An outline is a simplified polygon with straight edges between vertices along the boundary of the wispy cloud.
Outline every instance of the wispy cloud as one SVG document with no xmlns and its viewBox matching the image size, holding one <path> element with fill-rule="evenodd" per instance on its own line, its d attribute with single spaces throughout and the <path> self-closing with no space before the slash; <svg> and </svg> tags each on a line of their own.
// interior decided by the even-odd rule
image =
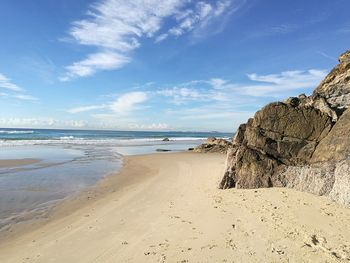
<svg viewBox="0 0 350 263">
<path fill-rule="evenodd" d="M 9 90 L 19 92 L 24 90 L 15 84 L 13 83 L 12 83 L 11 79 L 8 78 L 4 75 L 0 73 L 0 88 L 8 89 Z"/>
<path fill-rule="evenodd" d="M 176 25 L 172 27 L 165 33 L 160 34 L 156 39 L 155 42 L 160 42 L 164 40 L 170 36 L 178 37 L 186 33 L 190 32 L 194 30 L 202 29 L 208 26 L 217 18 L 229 13 L 232 11 L 232 1 L 226 0 L 220 0 L 215 3 L 209 3 L 200 1 L 196 3 L 194 9 L 187 9 L 178 13 L 175 17 L 176 21 Z"/>
<path fill-rule="evenodd" d="M 111 110 L 118 114 L 128 114 L 138 108 L 136 107 L 147 100 L 147 94 L 144 92 L 131 92 L 123 95 L 116 99 L 110 106 Z"/>
<path fill-rule="evenodd" d="M 253 85 L 245 85 L 240 87 L 240 88 L 244 94 L 252 96 L 264 96 L 280 98 L 281 96 L 285 96 L 294 92 L 297 90 L 306 89 L 310 89 L 315 88 L 318 83 L 327 75 L 327 71 L 323 70 L 311 69 L 312 70 L 301 71 L 303 70 L 285 71 L 278 74 L 259 75 L 254 73 L 247 75 L 249 79 L 258 83 L 259 84 Z"/>
<path fill-rule="evenodd" d="M 107 107 L 107 105 L 92 105 L 88 106 L 82 106 L 69 109 L 66 111 L 73 114 L 85 112 L 99 109 L 103 109 Z"/>
<path fill-rule="evenodd" d="M 70 36 L 80 45 L 93 46 L 101 50 L 96 54 L 91 54 L 85 59 L 66 67 L 67 73 L 60 79 L 64 81 L 70 80 L 76 77 L 82 77 L 91 75 L 98 70 L 110 70 L 119 68 L 130 61 L 129 52 L 140 46 L 140 37 L 151 37 L 160 29 L 163 18 L 173 14 L 177 9 L 183 5 L 185 1 L 177 0 L 164 1 L 158 0 L 142 1 L 144 0 L 132 1 L 110 0 L 105 0 L 96 2 L 87 13 L 88 17 L 86 19 L 74 22 L 69 32 Z M 108 61 L 107 65 L 103 61 Z"/>
<path fill-rule="evenodd" d="M 275 25 L 267 27 L 261 28 L 259 30 L 253 31 L 248 33 L 248 38 L 255 38 L 268 37 L 276 35 L 281 35 L 290 33 L 296 31 L 299 27 L 298 25 L 292 24 L 281 24 L 279 25 Z"/>
<path fill-rule="evenodd" d="M 226 101 L 227 99 L 223 94 L 223 93 L 217 90 L 197 87 L 198 85 L 192 87 L 180 86 L 182 85 L 169 88 L 161 89 L 155 92 L 157 95 L 161 95 L 170 98 L 173 103 L 179 105 L 184 104 L 191 101 L 201 102 L 210 101 Z"/>
<path fill-rule="evenodd" d="M 39 99 L 33 96 L 24 94 L 17 94 L 13 95 L 13 97 L 20 100 L 31 101 L 35 101 L 39 100 Z"/>
<path fill-rule="evenodd" d="M 91 54 L 85 59 L 81 61 L 73 63 L 72 65 L 66 67 L 67 72 L 59 79 L 62 81 L 68 81 L 74 78 L 79 77 L 86 77 L 92 75 L 99 70 L 112 70 L 117 69 L 128 63 L 130 60 L 129 58 L 123 55 L 117 53 L 111 52 L 101 52 L 99 53 Z"/>
<path fill-rule="evenodd" d="M 97 110 L 105 109 L 113 113 L 112 116 L 116 118 L 116 115 L 121 115 L 125 116 L 138 109 L 138 106 L 144 102 L 148 99 L 147 92 L 128 92 L 117 97 L 114 101 L 99 105 L 91 105 L 75 107 L 66 111 L 72 114 L 80 113 Z M 110 113 L 107 115 L 111 115 Z"/>
<path fill-rule="evenodd" d="M 87 18 L 73 22 L 72 26 L 68 32 L 74 43 L 81 45 L 96 47 L 97 52 L 88 55 L 85 59 L 73 63 L 65 68 L 66 72 L 60 77 L 60 81 L 68 81 L 78 77 L 83 77 L 90 76 L 99 70 L 114 70 L 123 66 L 131 61 L 131 52 L 141 46 L 141 42 L 143 38 L 154 38 L 156 43 L 165 39 L 171 35 L 176 36 L 180 36 L 197 28 L 204 28 L 214 20 L 228 13 L 235 2 L 231 0 L 219 0 L 214 3 L 210 1 L 201 1 L 194 4 L 192 1 L 184 0 L 138 0 L 134 1 L 112 0 L 101 0 L 94 3 L 87 12 Z M 173 26 L 164 29 L 168 23 L 164 20 L 170 20 Z M 161 30 L 163 33 L 157 35 Z"/>
<path fill-rule="evenodd" d="M 322 51 L 318 51 L 315 53 L 317 53 L 324 57 L 333 61 L 336 61 L 337 63 L 338 59 L 337 58 L 330 55 Z"/>
<path fill-rule="evenodd" d="M 224 85 L 227 84 L 228 81 L 220 78 L 213 78 L 209 80 L 208 83 L 215 89 L 220 89 L 226 86 Z"/>
<path fill-rule="evenodd" d="M 276 74 L 259 75 L 255 73 L 247 74 L 249 82 L 245 83 L 236 83 L 220 78 L 214 78 L 207 80 L 198 80 L 185 83 L 169 88 L 159 89 L 155 94 L 170 98 L 172 103 L 179 105 L 188 103 L 194 101 L 200 102 L 198 101 L 226 102 L 235 101 L 236 104 L 238 100 L 250 101 L 246 98 L 262 97 L 282 98 L 286 96 L 293 95 L 298 90 L 315 88 L 328 72 L 324 70 L 312 69 L 310 70 L 302 70 L 286 71 Z"/>
<path fill-rule="evenodd" d="M 25 94 L 25 90 L 17 85 L 13 83 L 11 79 L 0 73 L 0 88 L 2 88 L 7 90 L 11 93 L 0 93 L 0 96 L 4 98 L 9 98 L 21 100 L 30 101 L 35 101 L 39 100 L 39 99 L 33 96 Z"/>
<path fill-rule="evenodd" d="M 93 112 L 90 116 L 101 123 L 102 127 L 108 128 L 115 127 L 122 124 L 131 129 L 162 129 L 162 125 L 151 125 L 155 123 L 162 124 L 166 119 L 176 126 L 185 125 L 182 129 L 199 127 L 204 130 L 211 126 L 224 127 L 228 130 L 245 121 L 258 109 L 269 101 L 283 99 L 289 96 L 296 96 L 303 92 L 310 91 L 316 87 L 326 74 L 325 70 L 311 69 L 309 70 L 299 70 L 285 71 L 273 74 L 261 74 L 255 73 L 247 74 L 246 82 L 236 83 L 230 80 L 217 77 L 205 80 L 194 80 L 174 85 L 168 85 L 156 88 L 156 82 L 149 85 L 143 85 L 143 91 L 127 92 L 113 99 L 109 96 L 107 101 L 99 105 L 87 105 L 69 109 L 68 112 L 73 113 Z M 158 114 L 160 108 L 163 113 L 156 119 L 152 119 L 150 124 L 141 124 L 140 117 L 144 121 L 153 114 Z M 144 114 L 145 109 L 150 112 Z M 164 126 L 165 129 L 171 126 Z"/>
</svg>

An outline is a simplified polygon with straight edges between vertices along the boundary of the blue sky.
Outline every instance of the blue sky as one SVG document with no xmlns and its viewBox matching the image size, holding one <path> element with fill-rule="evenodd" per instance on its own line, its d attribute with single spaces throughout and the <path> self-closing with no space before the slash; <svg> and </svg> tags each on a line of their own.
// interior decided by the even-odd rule
<svg viewBox="0 0 350 263">
<path fill-rule="evenodd" d="M 330 69 L 337 64 L 338 55 L 350 48 L 350 2 L 346 0 L 295 0 L 291 1 L 269 0 L 205 0 L 201 1 L 181 0 L 92 0 L 39 0 L 33 1 L 11 0 L 0 0 L 0 127 L 61 128 L 135 130 L 163 130 L 232 131 L 266 103 L 302 93 L 310 94 Z"/>
</svg>

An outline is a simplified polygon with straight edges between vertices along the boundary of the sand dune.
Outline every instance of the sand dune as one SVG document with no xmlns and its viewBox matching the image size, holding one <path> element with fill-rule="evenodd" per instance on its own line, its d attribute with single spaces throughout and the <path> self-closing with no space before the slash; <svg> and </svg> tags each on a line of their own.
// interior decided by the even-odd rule
<svg viewBox="0 0 350 263">
<path fill-rule="evenodd" d="M 48 223 L 28 229 L 26 233 L 12 237 L 0 244 L 0 262 L 189 262 L 346 262 L 350 260 L 350 210 L 324 198 L 293 190 L 280 188 L 251 190 L 220 190 L 215 187 L 223 172 L 225 156 L 218 154 L 172 153 L 128 157 L 120 174 L 106 178 L 95 189 L 85 193 L 75 200 L 67 202 L 60 207 Z"/>
</svg>

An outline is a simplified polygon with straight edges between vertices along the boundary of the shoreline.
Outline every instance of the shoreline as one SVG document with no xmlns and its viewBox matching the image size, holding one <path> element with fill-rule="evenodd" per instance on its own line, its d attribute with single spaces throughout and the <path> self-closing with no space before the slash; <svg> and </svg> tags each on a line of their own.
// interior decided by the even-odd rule
<svg viewBox="0 0 350 263">
<path fill-rule="evenodd" d="M 170 153 L 157 153 L 143 154 L 130 156 L 122 155 L 122 165 L 118 171 L 109 172 L 94 185 L 88 187 L 73 195 L 60 200 L 56 200 L 52 206 L 45 212 L 44 216 L 41 216 L 18 222 L 8 226 L 9 229 L 0 230 L 0 246 L 6 242 L 18 236 L 21 236 L 36 229 L 41 226 L 70 215 L 74 211 L 85 207 L 95 202 L 112 193 L 114 193 L 135 184 L 139 183 L 146 178 L 154 174 L 151 168 L 144 167 L 150 171 L 146 173 L 139 175 L 134 174 L 138 169 L 135 170 L 133 159 L 137 159 L 145 156 L 163 154 L 177 154 L 180 152 L 172 152 Z M 30 159 L 12 159 L 3 161 L 14 166 L 23 165 L 27 165 L 27 160 L 31 161 L 30 165 L 38 163 L 42 160 Z M 143 168 L 142 165 L 138 165 L 137 168 Z"/>
<path fill-rule="evenodd" d="M 54 262 L 232 262 L 267 262 L 307 261 L 320 262 L 346 262 L 350 257 L 350 243 L 347 239 L 350 234 L 350 210 L 325 198 L 284 188 L 242 190 L 238 189 L 220 190 L 216 187 L 224 169 L 225 155 L 183 152 L 183 153 L 161 153 L 124 157 L 124 164 L 119 173 L 107 176 L 94 187 L 81 193 L 77 198 L 63 202 L 42 225 L 32 225 L 20 234 L 8 238 L 0 243 L 0 262 L 45 262 L 49 261 Z"/>
</svg>

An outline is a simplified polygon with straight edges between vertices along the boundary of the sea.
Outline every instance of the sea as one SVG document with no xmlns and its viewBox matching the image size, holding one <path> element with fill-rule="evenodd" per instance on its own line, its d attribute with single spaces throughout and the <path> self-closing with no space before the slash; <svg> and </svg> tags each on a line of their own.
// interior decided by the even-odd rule
<svg viewBox="0 0 350 263">
<path fill-rule="evenodd" d="M 77 195 L 80 191 L 93 186 L 104 177 L 117 172 L 123 165 L 123 156 L 153 153 L 165 154 L 172 152 L 185 151 L 200 144 L 208 137 L 213 137 L 229 139 L 233 134 L 216 132 L 185 132 L 121 131 L 89 130 L 29 129 L 18 129 L 0 128 L 0 232 L 9 230 L 16 225 L 39 218 L 46 217 L 55 206 L 65 199 Z M 23 160 L 17 162 L 12 160 Z"/>
</svg>

